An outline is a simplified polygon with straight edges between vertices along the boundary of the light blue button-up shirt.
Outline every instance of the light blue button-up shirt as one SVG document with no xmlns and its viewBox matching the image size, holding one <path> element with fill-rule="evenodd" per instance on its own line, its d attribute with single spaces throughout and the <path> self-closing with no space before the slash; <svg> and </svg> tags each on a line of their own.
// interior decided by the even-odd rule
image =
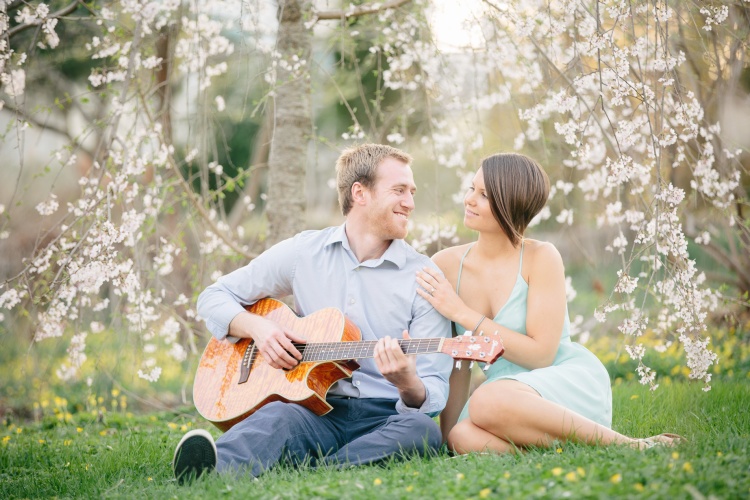
<svg viewBox="0 0 750 500">
<path fill-rule="evenodd" d="M 412 338 L 429 338 L 450 337 L 450 323 L 416 292 L 416 271 L 426 266 L 437 269 L 430 259 L 420 254 L 402 240 L 394 240 L 381 258 L 359 262 L 350 247 L 344 225 L 318 230 L 306 231 L 275 245 L 253 260 L 248 265 L 222 277 L 202 292 L 198 300 L 198 314 L 205 319 L 209 331 L 220 340 L 227 336 L 230 321 L 247 306 L 264 297 L 280 298 L 293 294 L 297 313 L 304 316 L 326 307 L 337 307 L 360 328 L 363 340 L 376 340 L 387 336 L 400 339 L 405 328 Z M 387 398 L 397 400 L 396 408 L 399 413 L 418 411 L 434 416 L 446 406 L 452 359 L 444 354 L 426 354 L 417 357 L 417 372 L 425 386 L 427 397 L 420 408 L 408 408 L 400 398 L 397 388 L 383 377 L 372 358 L 359 359 L 360 369 L 355 371 L 351 379 L 342 379 L 332 386 L 327 394 L 368 398 Z"/>
</svg>

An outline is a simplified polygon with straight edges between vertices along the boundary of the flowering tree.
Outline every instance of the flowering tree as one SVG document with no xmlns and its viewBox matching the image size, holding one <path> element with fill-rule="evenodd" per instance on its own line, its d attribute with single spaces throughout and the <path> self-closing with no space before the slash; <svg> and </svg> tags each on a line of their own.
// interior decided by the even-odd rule
<svg viewBox="0 0 750 500">
<path fill-rule="evenodd" d="M 467 20 L 466 32 L 475 35 L 466 46 L 448 50 L 436 41 L 426 0 L 397 0 L 324 11 L 311 1 L 232 1 L 128 0 L 116 3 L 0 1 L 0 73 L 4 114 L 13 118 L 6 139 L 14 141 L 19 172 L 16 190 L 1 206 L 3 255 L 8 255 L 23 212 L 16 195 L 27 163 L 27 139 L 40 132 L 64 137 L 44 166 L 53 172 L 78 171 L 76 194 L 65 201 L 55 189 L 34 206 L 42 219 L 40 231 L 24 255 L 8 266 L 0 288 L 0 307 L 14 324 L 30 326 L 36 341 L 70 335 L 69 360 L 57 371 L 60 378 L 73 378 L 86 359 L 86 335 L 109 331 L 120 323 L 140 336 L 144 354 L 138 375 L 153 381 L 161 374 L 154 352 L 165 351 L 178 361 L 186 357 L 198 326 L 193 308 L 195 294 L 239 259 L 252 259 L 259 249 L 305 227 L 304 182 L 310 144 L 332 145 L 336 151 L 350 140 L 382 140 L 413 149 L 432 162 L 437 179 L 468 179 L 477 156 L 487 152 L 497 114 L 512 108 L 517 119 L 514 147 L 545 158 L 552 149 L 559 162 L 549 208 L 538 219 L 568 225 L 587 219 L 613 232 L 608 247 L 622 262 L 611 297 L 595 314 L 601 322 L 614 315 L 643 381 L 656 388 L 655 373 L 642 362 L 645 348 L 638 338 L 650 329 L 665 343 L 682 342 L 692 377 L 710 382 L 709 368 L 717 359 L 708 347 L 705 318 L 720 300 L 687 252 L 690 237 L 735 271 L 737 289 L 748 290 L 747 195 L 742 186 L 742 144 L 728 144 L 721 132 L 719 95 L 738 93 L 748 54 L 748 2 L 578 1 L 505 3 L 489 0 L 476 5 L 476 16 Z M 219 162 L 211 120 L 229 110 L 228 101 L 264 114 L 253 163 L 230 175 Z M 268 238 L 246 233 L 236 214 L 255 205 L 246 195 L 230 207 L 226 195 L 239 189 L 266 163 Z M 67 93 L 50 99 L 48 89 L 33 86 L 58 64 L 53 55 L 70 39 L 81 41 L 71 48 L 90 66 L 84 81 L 71 81 Z M 311 117 L 313 88 L 327 88 L 343 102 L 350 124 L 346 133 L 321 135 Z M 216 83 L 233 75 L 246 77 L 262 96 L 251 106 L 238 95 L 217 95 Z M 414 245 L 419 248 L 454 237 L 456 228 L 439 222 L 418 226 Z M 342 67 L 357 75 L 356 97 L 350 97 L 338 72 L 328 71 L 325 59 L 335 45 Z M 369 70 L 375 74 L 375 88 L 365 92 L 361 83 Z M 438 199 L 432 208 L 437 215 L 454 209 Z M 388 107 L 388 96 L 398 96 L 398 106 Z M 313 51 L 317 39 L 328 49 Z M 313 31 L 326 22 L 329 32 Z M 578 195 L 583 205 L 568 201 Z"/>
</svg>

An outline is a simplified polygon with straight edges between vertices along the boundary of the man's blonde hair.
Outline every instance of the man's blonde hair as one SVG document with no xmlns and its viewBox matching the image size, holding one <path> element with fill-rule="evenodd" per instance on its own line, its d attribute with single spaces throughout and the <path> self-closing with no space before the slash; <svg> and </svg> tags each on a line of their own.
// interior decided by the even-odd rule
<svg viewBox="0 0 750 500">
<path fill-rule="evenodd" d="M 352 147 L 344 150 L 336 162 L 337 184 L 339 203 L 342 212 L 345 217 L 351 210 L 353 203 L 351 189 L 354 183 L 358 182 L 367 188 L 371 188 L 376 182 L 377 167 L 387 158 L 392 158 L 410 165 L 413 158 L 408 154 L 396 148 L 385 145 L 368 143 Z"/>
</svg>

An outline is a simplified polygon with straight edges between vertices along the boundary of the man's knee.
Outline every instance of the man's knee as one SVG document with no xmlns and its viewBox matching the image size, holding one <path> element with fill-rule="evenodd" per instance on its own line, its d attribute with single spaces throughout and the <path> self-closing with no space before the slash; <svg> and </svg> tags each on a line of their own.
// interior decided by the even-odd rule
<svg viewBox="0 0 750 500">
<path fill-rule="evenodd" d="M 403 447 L 422 453 L 428 450 L 436 450 L 441 446 L 442 442 L 441 432 L 436 422 L 426 414 L 422 413 L 408 413 L 404 414 L 395 415 L 389 418 L 389 423 L 395 424 Z"/>
</svg>

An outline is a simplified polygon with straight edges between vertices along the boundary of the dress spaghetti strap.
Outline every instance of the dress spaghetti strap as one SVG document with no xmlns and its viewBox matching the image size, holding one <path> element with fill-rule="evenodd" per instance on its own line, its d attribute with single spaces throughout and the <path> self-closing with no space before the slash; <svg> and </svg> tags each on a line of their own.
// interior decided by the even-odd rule
<svg viewBox="0 0 750 500">
<path fill-rule="evenodd" d="M 474 244 L 473 242 L 467 249 L 463 255 L 461 259 L 458 274 L 456 288 L 456 294 L 460 293 L 459 292 L 461 277 L 464 260 L 467 255 L 473 246 Z"/>
</svg>

